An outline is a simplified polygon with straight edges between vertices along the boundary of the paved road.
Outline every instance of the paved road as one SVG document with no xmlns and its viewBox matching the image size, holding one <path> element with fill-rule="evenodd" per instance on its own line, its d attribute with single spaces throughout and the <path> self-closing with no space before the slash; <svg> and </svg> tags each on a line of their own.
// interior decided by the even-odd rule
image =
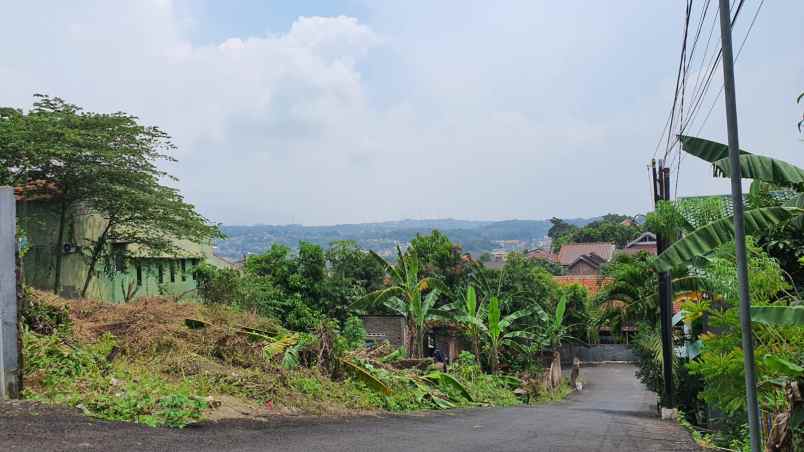
<svg viewBox="0 0 804 452">
<path fill-rule="evenodd" d="M 474 451 L 478 452 L 527 451 L 673 451 L 698 450 L 687 433 L 674 423 L 656 419 L 650 404 L 655 402 L 655 396 L 644 389 L 634 377 L 634 369 L 631 365 L 584 368 L 585 391 L 559 403 L 535 407 L 459 410 L 427 414 L 400 416 L 366 417 L 337 420 L 293 419 L 267 422 L 231 421 L 200 425 L 182 430 L 150 429 L 136 425 L 95 421 L 67 412 L 41 412 L 37 415 L 16 413 L 7 406 L 0 405 L 0 451 L 19 451 L 95 450 L 104 451 L 325 451 L 329 452 L 364 451 Z"/>
</svg>

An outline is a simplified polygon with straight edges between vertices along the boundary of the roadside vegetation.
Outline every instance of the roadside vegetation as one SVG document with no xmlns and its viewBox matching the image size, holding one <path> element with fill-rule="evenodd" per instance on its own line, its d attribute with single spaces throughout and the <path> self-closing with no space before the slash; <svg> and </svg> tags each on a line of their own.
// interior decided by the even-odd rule
<svg viewBox="0 0 804 452">
<path fill-rule="evenodd" d="M 723 450 L 748 450 L 744 376 L 733 226 L 729 198 L 715 197 L 681 198 L 673 203 L 663 202 L 648 218 L 647 228 L 664 236 L 677 239 L 658 259 L 649 256 L 621 257 L 610 263 L 603 272 L 614 280 L 597 296 L 598 314 L 609 322 L 638 324 L 638 334 L 631 343 L 640 358 L 638 376 L 665 403 L 669 395 L 663 393 L 662 352 L 659 325 L 657 271 L 672 271 L 674 304 L 681 309 L 674 317 L 673 400 L 681 413 L 682 421 L 702 446 Z M 788 163 L 761 156 L 746 153 L 740 158 L 743 178 L 753 179 L 746 200 L 746 219 L 749 277 L 758 390 L 763 436 L 769 450 L 804 450 L 804 402 L 801 397 L 804 379 L 804 318 L 801 293 L 804 288 L 804 246 L 802 228 L 804 213 L 804 170 Z M 714 164 L 716 176 L 726 177 L 730 174 L 726 145 L 691 137 L 681 137 L 684 151 Z"/>
</svg>

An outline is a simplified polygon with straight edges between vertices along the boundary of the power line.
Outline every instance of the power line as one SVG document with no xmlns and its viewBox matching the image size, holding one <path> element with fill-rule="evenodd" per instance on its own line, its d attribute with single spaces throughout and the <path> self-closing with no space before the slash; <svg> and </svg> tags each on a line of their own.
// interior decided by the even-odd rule
<svg viewBox="0 0 804 452">
<path fill-rule="evenodd" d="M 756 21 L 757 18 L 764 4 L 765 0 L 761 0 L 761 1 L 754 15 L 735 57 L 735 63 L 738 61 L 743 49 Z M 724 90 L 724 86 L 722 83 L 720 89 L 695 135 L 700 134 L 700 133 L 708 120 Z"/>
<path fill-rule="evenodd" d="M 667 144 L 664 155 L 664 160 L 666 160 L 671 147 L 670 140 L 671 140 L 675 114 L 678 103 L 678 98 L 683 66 L 686 58 L 687 41 L 689 26 L 692 0 L 688 0 L 685 12 L 685 21 L 683 37 L 683 43 L 679 63 L 673 103 L 670 114 L 670 124 L 667 136 Z"/>
<path fill-rule="evenodd" d="M 704 84 L 700 94 L 697 99 L 693 108 L 693 112 L 686 123 L 681 129 L 681 133 L 683 133 L 694 119 L 700 109 L 701 104 L 708 90 L 715 71 L 719 65 L 722 55 L 722 46 L 717 53 L 717 55 Z M 740 0 L 736 10 L 732 19 L 730 25 L 733 28 L 745 2 L 745 0 Z"/>
<path fill-rule="evenodd" d="M 708 12 L 711 0 L 706 0 L 706 2 L 701 10 L 701 14 L 698 21 L 698 25 L 689 54 L 687 59 L 683 77 L 681 103 L 682 101 L 681 112 L 681 122 L 683 123 L 684 104 L 686 97 L 686 82 L 690 67 L 694 60 L 695 52 L 702 31 L 706 16 Z"/>
<path fill-rule="evenodd" d="M 679 136 L 683 134 L 696 118 L 711 83 L 714 72 L 719 65 L 722 54 L 722 47 L 717 53 L 714 58 L 704 84 L 700 86 L 700 90 L 694 87 L 692 98 L 695 99 L 693 108 L 685 123 L 682 117 L 679 133 L 670 144 L 672 130 L 672 120 L 670 122 L 667 139 L 668 143 L 665 153 L 665 161 L 670 152 L 679 140 Z M 738 51 L 735 61 L 739 58 L 765 0 L 761 0 Z M 673 161 L 668 163 L 671 168 L 675 162 L 677 164 L 675 193 L 677 197 L 681 163 L 683 159 L 683 152 L 679 150 Z M 709 4 L 708 0 L 702 12 L 691 53 L 693 54 L 706 14 Z M 718 15 L 715 14 L 710 30 L 705 52 L 701 60 L 702 69 L 716 21 Z M 723 90 L 722 84 L 720 90 L 708 112 L 697 133 L 703 128 Z M 730 22 L 730 27 L 733 27 L 744 5 L 745 0 L 740 1 Z M 737 0 L 732 0 L 731 6 L 733 7 Z M 693 58 L 690 58 L 687 69 Z M 686 49 L 682 48 L 682 55 Z M 659 140 L 664 136 L 664 131 Z M 684 75 L 686 79 L 687 70 Z M 700 69 L 698 76 L 700 78 Z M 695 85 L 698 86 L 698 80 Z"/>
<path fill-rule="evenodd" d="M 698 96 L 692 96 L 696 99 L 691 113 L 686 122 L 681 126 L 679 135 L 683 134 L 689 125 L 694 119 L 700 109 L 701 104 L 711 83 L 713 75 L 719 65 L 723 48 L 719 49 L 709 70 L 706 78 L 706 82 L 703 84 Z M 667 138 L 668 143 L 665 154 L 665 161 L 670 151 L 679 140 L 678 135 L 673 139 L 672 144 L 670 141 L 672 133 L 672 122 L 669 130 L 665 129 L 668 135 Z M 740 0 L 736 10 L 731 21 L 731 27 L 733 27 L 744 5 L 745 0 Z M 664 135 L 664 131 L 659 139 L 660 143 Z M 732 5 L 737 1 L 732 0 Z"/>
<path fill-rule="evenodd" d="M 690 13 L 691 4 L 692 0 L 688 0 L 687 6 L 685 9 L 685 22 L 681 55 L 680 55 L 673 101 L 670 113 L 666 124 L 660 135 L 654 154 L 654 159 L 658 151 L 663 137 L 667 132 L 668 146 L 669 144 L 669 140 L 672 134 L 673 122 L 676 106 L 678 103 L 678 98 L 680 81 L 687 43 L 687 37 L 689 25 Z M 667 155 L 667 152 L 665 152 L 665 159 Z"/>
</svg>

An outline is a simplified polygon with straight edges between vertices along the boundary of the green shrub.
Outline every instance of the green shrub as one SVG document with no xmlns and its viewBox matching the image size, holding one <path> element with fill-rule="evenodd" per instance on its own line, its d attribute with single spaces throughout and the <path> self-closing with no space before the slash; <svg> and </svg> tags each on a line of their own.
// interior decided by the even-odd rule
<svg viewBox="0 0 804 452">
<path fill-rule="evenodd" d="M 342 335 L 346 341 L 346 346 L 351 350 L 364 346 L 367 333 L 365 329 L 362 321 L 359 317 L 351 316 L 346 321 L 343 328 Z"/>
<path fill-rule="evenodd" d="M 291 382 L 291 386 L 299 391 L 304 394 L 320 397 L 322 394 L 322 386 L 320 381 L 316 379 L 307 377 L 300 377 L 292 380 Z"/>
</svg>

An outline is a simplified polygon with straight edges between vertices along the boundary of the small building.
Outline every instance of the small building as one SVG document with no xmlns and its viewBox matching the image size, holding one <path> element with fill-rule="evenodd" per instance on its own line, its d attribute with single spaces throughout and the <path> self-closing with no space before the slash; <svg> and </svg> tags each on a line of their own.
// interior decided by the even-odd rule
<svg viewBox="0 0 804 452">
<path fill-rule="evenodd" d="M 625 246 L 622 251 L 624 254 L 633 255 L 643 252 L 656 256 L 657 254 L 657 239 L 656 235 L 650 232 L 645 232 Z"/>
<path fill-rule="evenodd" d="M 604 242 L 599 242 L 595 243 L 572 243 L 563 245 L 560 250 L 558 257 L 558 263 L 567 269 L 568 273 L 574 275 L 599 275 L 602 266 L 611 261 L 614 255 L 616 247 L 614 243 Z"/>
<path fill-rule="evenodd" d="M 551 252 L 547 249 L 540 248 L 529 251 L 526 255 L 528 259 L 533 260 L 541 260 L 553 263 L 558 263 L 558 255 Z"/>
<path fill-rule="evenodd" d="M 459 356 L 462 351 L 471 349 L 463 329 L 459 326 L 453 323 L 445 321 L 428 322 L 428 331 L 425 336 L 426 340 L 424 352 L 425 356 L 433 356 L 436 348 L 440 350 L 450 363 L 455 361 Z"/>
<path fill-rule="evenodd" d="M 368 345 L 375 345 L 386 341 L 396 348 L 406 346 L 408 342 L 408 337 L 405 317 L 400 315 L 366 315 L 360 317 L 367 334 L 366 341 Z"/>
<path fill-rule="evenodd" d="M 30 196 L 21 189 L 16 190 L 18 225 L 24 232 L 24 246 L 26 251 L 22 260 L 22 275 L 26 283 L 38 289 L 53 291 L 56 277 L 57 257 L 61 255 L 61 268 L 59 294 L 66 298 L 76 298 L 80 296 L 90 269 L 90 254 L 95 243 L 107 223 L 103 217 L 80 206 L 74 208 L 65 215 L 64 236 L 59 244 L 58 234 L 60 194 L 52 188 L 45 190 L 37 190 L 38 194 Z M 226 263 L 213 255 L 211 243 L 196 243 L 183 240 L 174 242 L 178 251 L 174 254 L 155 254 L 134 243 L 112 242 L 104 254 L 105 258 L 96 264 L 86 292 L 88 298 L 120 303 L 144 296 L 191 294 L 197 286 L 193 276 L 194 270 L 203 260 L 220 267 L 227 267 Z"/>
<path fill-rule="evenodd" d="M 432 357 L 436 348 L 440 349 L 451 362 L 455 360 L 462 351 L 469 349 L 463 330 L 459 327 L 449 322 L 439 321 L 433 321 L 427 323 L 427 330 L 424 335 L 424 347 L 422 352 L 425 357 Z M 406 325 L 405 317 L 400 315 L 365 315 L 360 317 L 367 334 L 366 341 L 368 346 L 376 345 L 386 341 L 396 348 L 407 347 L 409 338 Z"/>
</svg>

